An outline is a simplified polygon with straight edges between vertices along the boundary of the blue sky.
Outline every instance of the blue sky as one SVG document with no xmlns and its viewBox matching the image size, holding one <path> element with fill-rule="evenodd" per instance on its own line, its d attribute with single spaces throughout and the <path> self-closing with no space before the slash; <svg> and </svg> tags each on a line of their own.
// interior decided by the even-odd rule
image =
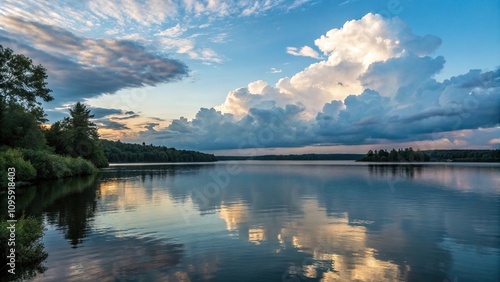
<svg viewBox="0 0 500 282">
<path fill-rule="evenodd" d="M 94 111 L 101 135 L 106 138 L 139 143 L 143 142 L 227 154 L 334 152 L 363 152 L 369 148 L 412 146 L 423 149 L 452 148 L 499 148 L 500 70 L 500 1 L 417 1 L 413 0 L 365 1 L 302 0 L 288 1 L 171 0 L 69 1 L 7 1 L 0 3 L 0 44 L 26 55 L 47 68 L 55 101 L 44 105 L 50 120 L 55 121 L 65 116 L 70 105 L 83 100 Z"/>
</svg>

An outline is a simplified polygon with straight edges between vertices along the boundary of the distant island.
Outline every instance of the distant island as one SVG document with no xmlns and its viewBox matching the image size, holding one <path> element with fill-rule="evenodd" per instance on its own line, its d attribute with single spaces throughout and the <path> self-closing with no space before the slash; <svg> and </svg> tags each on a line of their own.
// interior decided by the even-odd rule
<svg viewBox="0 0 500 282">
<path fill-rule="evenodd" d="M 369 150 L 367 154 L 363 158 L 356 160 L 360 162 L 500 162 L 500 150 L 442 150 L 414 151 L 411 147 L 397 150 L 393 149 L 389 152 L 383 149 L 379 150 Z"/>
<path fill-rule="evenodd" d="M 362 162 L 427 162 L 431 160 L 430 156 L 426 153 L 422 151 L 415 151 L 411 148 L 407 148 L 395 150 L 394 148 L 389 152 L 383 149 L 379 150 L 369 150 L 365 156 L 357 161 Z"/>
</svg>

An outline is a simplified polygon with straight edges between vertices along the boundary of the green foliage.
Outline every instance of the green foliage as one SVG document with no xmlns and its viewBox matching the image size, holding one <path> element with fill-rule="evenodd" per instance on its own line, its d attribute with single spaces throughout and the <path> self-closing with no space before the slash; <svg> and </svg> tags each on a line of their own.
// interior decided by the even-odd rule
<svg viewBox="0 0 500 282">
<path fill-rule="evenodd" d="M 14 149 L 9 149 L 0 153 L 0 169 L 3 173 L 1 175 L 0 183 L 3 184 L 7 182 L 6 172 L 8 168 L 13 167 L 15 168 L 15 181 L 28 182 L 33 180 L 36 176 L 36 171 L 31 162 L 24 159 L 23 154 L 20 150 Z"/>
<path fill-rule="evenodd" d="M 15 182 L 29 182 L 41 179 L 55 179 L 80 175 L 89 175 L 98 171 L 91 162 L 80 157 L 76 158 L 61 156 L 45 151 L 41 151 L 26 149 L 9 149 L 5 151 L 0 151 L 0 184 L 4 186 L 7 182 L 7 168 L 12 167 L 16 168 L 16 173 Z"/>
<path fill-rule="evenodd" d="M 415 151 L 411 148 L 398 149 L 397 152 L 394 148 L 389 152 L 383 149 L 376 151 L 369 150 L 365 157 L 364 157 L 357 161 L 378 162 L 425 162 L 430 161 L 429 155 L 424 152 L 420 151 Z"/>
<path fill-rule="evenodd" d="M 497 150 L 439 150 L 427 151 L 432 161 L 442 161 L 465 162 L 500 162 L 500 150 L 496 149 Z"/>
<path fill-rule="evenodd" d="M 16 147 L 40 149 L 46 148 L 46 141 L 44 135 L 40 127 L 40 123 L 36 119 L 38 114 L 31 111 L 27 111 L 23 106 L 12 103 L 1 105 L 2 109 L 0 112 L 0 144 L 12 147 Z"/>
<path fill-rule="evenodd" d="M 48 102 L 53 100 L 46 82 L 47 77 L 46 71 L 41 65 L 35 66 L 30 59 L 22 55 L 16 54 L 10 49 L 0 46 L 0 182 L 2 186 L 8 182 L 7 168 L 12 167 L 16 169 L 15 181 L 20 184 L 40 179 L 50 179 L 81 175 L 88 175 L 97 171 L 94 165 L 101 167 L 108 165 L 98 138 L 97 127 L 89 120 L 93 117 L 88 109 L 81 103 L 77 103 L 74 108 L 70 110 L 70 117 L 58 122 L 50 130 L 42 130 L 41 123 L 46 121 L 44 112 L 39 99 Z M 51 144 L 54 148 L 47 146 L 47 138 Z M 51 150 L 62 155 L 56 155 L 47 150 Z"/>
<path fill-rule="evenodd" d="M 65 159 L 68 166 L 74 175 L 89 175 L 94 173 L 97 172 L 96 168 L 94 167 L 92 163 L 80 157 L 74 158 L 66 157 Z"/>
<path fill-rule="evenodd" d="M 53 124 L 50 129 L 46 131 L 46 137 L 50 146 L 54 148 L 56 153 L 75 157 L 81 157 L 92 162 L 97 167 L 104 167 L 108 166 L 108 162 L 104 154 L 99 138 L 96 125 L 90 120 L 93 116 L 83 103 L 78 102 L 70 111 L 70 116 L 60 121 Z"/>
<path fill-rule="evenodd" d="M 425 162 L 429 161 L 446 162 L 500 162 L 500 150 L 442 150 L 420 151 L 415 151 L 411 148 L 406 148 L 397 150 L 393 149 L 389 152 L 382 150 L 369 151 L 366 156 L 358 161 L 384 162 Z"/>
<path fill-rule="evenodd" d="M 358 159 L 364 155 L 358 154 L 306 154 L 296 155 L 292 154 L 290 155 L 273 155 L 251 156 L 216 156 L 217 160 L 222 160 L 220 161 L 227 160 L 354 160 Z"/>
<path fill-rule="evenodd" d="M 35 66 L 31 59 L 21 54 L 14 54 L 13 49 L 5 48 L 0 44 L 0 94 L 3 101 L 7 103 L 11 102 L 25 106 L 29 110 L 36 108 L 40 108 L 41 103 L 36 100 L 39 98 L 47 102 L 54 99 L 50 94 L 51 90 L 47 88 L 47 80 L 46 69 L 39 65 Z"/>
<path fill-rule="evenodd" d="M 37 171 L 37 179 L 53 179 L 81 175 L 89 175 L 97 171 L 91 162 L 80 157 L 74 158 L 67 156 L 66 157 L 50 153 L 46 151 L 23 150 L 25 158 L 31 162 Z"/>
<path fill-rule="evenodd" d="M 124 143 L 117 141 L 101 140 L 104 149 L 104 153 L 109 162 L 114 163 L 143 162 L 212 162 L 217 160 L 214 155 L 194 151 L 182 150 L 177 150 L 174 148 L 169 148 L 162 146 L 157 146 L 142 144 L 144 145 Z"/>
<path fill-rule="evenodd" d="M 0 46 L 0 145 L 7 145 L 13 147 L 33 148 L 40 149 L 45 146 L 45 139 L 40 128 L 40 124 L 45 121 L 45 115 L 41 106 L 41 102 L 37 101 L 37 97 L 46 102 L 53 100 L 53 98 L 50 94 L 51 90 L 46 87 L 46 71 L 41 65 L 35 66 L 30 59 L 21 54 L 15 54 L 11 49 Z"/>
<path fill-rule="evenodd" d="M 9 275 L 9 278 L 25 280 L 31 278 L 36 275 L 37 272 L 43 272 L 43 268 L 41 264 L 47 257 L 48 255 L 44 250 L 43 244 L 40 240 L 44 232 L 44 227 L 42 219 L 31 217 L 20 217 L 15 225 L 16 229 L 15 245 L 16 267 L 16 274 L 13 276 Z M 7 256 L 11 247 L 6 244 L 10 235 L 10 231 L 6 228 L 11 224 L 3 220 L 0 223 L 0 246 L 0 261 L 1 265 L 7 267 Z"/>
</svg>

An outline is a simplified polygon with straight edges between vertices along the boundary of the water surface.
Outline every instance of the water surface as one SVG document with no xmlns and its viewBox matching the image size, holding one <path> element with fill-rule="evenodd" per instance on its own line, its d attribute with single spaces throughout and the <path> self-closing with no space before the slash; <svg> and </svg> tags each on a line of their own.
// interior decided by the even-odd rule
<svg viewBox="0 0 500 282">
<path fill-rule="evenodd" d="M 48 183 L 25 194 L 25 212 L 44 217 L 47 229 L 43 241 L 48 255 L 45 273 L 37 276 L 34 281 L 349 281 L 500 281 L 500 238 L 499 234 L 500 198 L 500 166 L 483 164 L 448 164 L 398 165 L 319 161 L 240 161 L 205 164 L 111 166 L 95 177 Z"/>
</svg>

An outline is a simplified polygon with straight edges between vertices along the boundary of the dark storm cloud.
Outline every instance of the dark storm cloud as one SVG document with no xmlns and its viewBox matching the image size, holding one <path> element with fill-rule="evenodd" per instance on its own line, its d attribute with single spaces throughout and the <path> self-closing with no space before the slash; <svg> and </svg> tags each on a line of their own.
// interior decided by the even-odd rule
<svg viewBox="0 0 500 282">
<path fill-rule="evenodd" d="M 19 18 L 7 16 L 0 16 L 3 29 L 0 29 L 0 44 L 11 48 L 17 53 L 22 53 L 33 59 L 34 63 L 41 64 L 47 69 L 49 86 L 54 90 L 53 95 L 59 103 L 71 101 L 76 101 L 106 93 L 113 93 L 122 89 L 135 87 L 152 86 L 162 83 L 176 81 L 188 75 L 188 67 L 180 61 L 167 58 L 147 51 L 142 45 L 131 41 L 111 39 L 92 39 L 78 36 L 62 28 L 23 20 Z"/>
</svg>

